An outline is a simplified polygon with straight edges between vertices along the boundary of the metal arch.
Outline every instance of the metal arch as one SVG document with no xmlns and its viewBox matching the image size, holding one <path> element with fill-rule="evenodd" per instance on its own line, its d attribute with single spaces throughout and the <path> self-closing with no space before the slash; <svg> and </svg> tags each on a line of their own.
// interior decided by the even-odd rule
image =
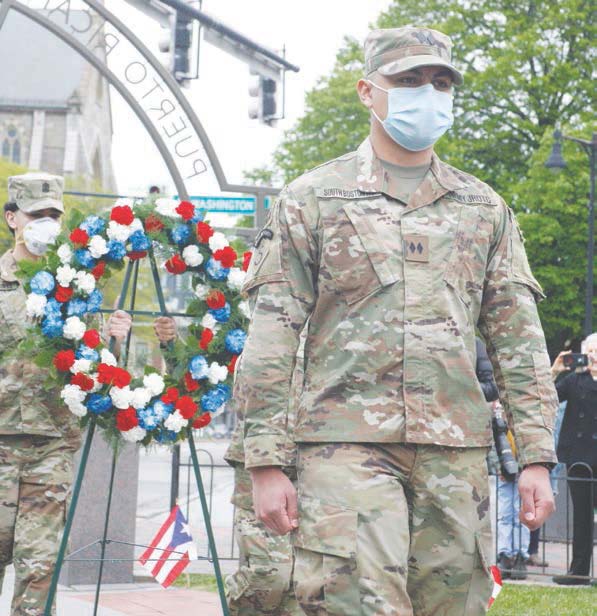
<svg viewBox="0 0 597 616">
<path fill-rule="evenodd" d="M 97 0 L 84 0 L 84 2 L 92 8 L 119 31 L 129 40 L 164 81 L 189 119 L 205 150 L 221 190 L 231 192 L 241 192 L 253 194 L 261 193 L 266 194 L 277 194 L 280 190 L 274 187 L 241 185 L 228 183 L 212 144 L 203 126 L 177 83 L 170 73 L 136 35 L 118 18 Z"/>
<path fill-rule="evenodd" d="M 13 0 L 8 0 L 8 8 L 6 12 L 12 8 L 40 25 L 62 40 L 82 56 L 109 81 L 123 97 L 147 130 L 167 166 L 179 194 L 186 200 L 189 196 L 180 173 L 171 154 L 163 142 L 159 133 L 149 119 L 146 113 L 114 73 L 105 65 L 89 50 L 72 36 L 48 19 L 33 9 Z M 4 14 L 5 4 L 7 0 L 3 0 L 0 10 L 0 17 Z"/>
</svg>

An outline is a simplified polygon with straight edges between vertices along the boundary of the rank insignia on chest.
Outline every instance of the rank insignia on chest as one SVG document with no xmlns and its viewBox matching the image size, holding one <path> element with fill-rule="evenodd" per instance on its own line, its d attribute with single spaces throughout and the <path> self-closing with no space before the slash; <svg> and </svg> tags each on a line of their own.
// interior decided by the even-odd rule
<svg viewBox="0 0 597 616">
<path fill-rule="evenodd" d="M 272 239 L 274 235 L 272 230 L 268 228 L 263 228 L 258 234 L 255 239 L 254 244 L 254 248 L 258 248 L 261 242 L 265 239 L 271 240 Z"/>
<path fill-rule="evenodd" d="M 417 235 L 404 235 L 404 253 L 406 261 L 422 262 L 424 263 L 429 262 L 429 239 L 427 236 Z"/>
</svg>

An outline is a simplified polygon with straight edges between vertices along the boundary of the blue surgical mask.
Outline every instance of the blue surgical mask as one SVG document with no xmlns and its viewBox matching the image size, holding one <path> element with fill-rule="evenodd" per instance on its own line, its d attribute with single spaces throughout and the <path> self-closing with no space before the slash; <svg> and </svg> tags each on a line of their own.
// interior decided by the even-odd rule
<svg viewBox="0 0 597 616">
<path fill-rule="evenodd" d="M 371 111 L 392 139 L 401 146 L 411 151 L 420 151 L 426 149 L 432 145 L 452 126 L 454 117 L 452 112 L 453 100 L 451 93 L 438 91 L 432 84 L 427 84 L 417 87 L 400 87 L 385 89 L 370 81 L 371 85 L 388 93 L 388 109 L 386 118 L 382 121 L 372 108 Z"/>
</svg>

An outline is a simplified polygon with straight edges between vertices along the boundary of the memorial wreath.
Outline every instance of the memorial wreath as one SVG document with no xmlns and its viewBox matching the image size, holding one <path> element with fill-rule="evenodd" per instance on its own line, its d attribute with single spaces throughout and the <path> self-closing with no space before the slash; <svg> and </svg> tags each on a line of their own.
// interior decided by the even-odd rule
<svg viewBox="0 0 597 616">
<path fill-rule="evenodd" d="M 239 294 L 252 253 L 237 254 L 224 235 L 202 220 L 203 216 L 191 202 L 160 199 L 133 206 L 116 205 L 105 215 L 84 215 L 77 211 L 71 212 L 64 231 L 48 254 L 38 261 L 21 263 L 21 273 L 28 296 L 25 310 L 34 323 L 20 350 L 35 358 L 37 365 L 48 368 L 48 384 L 59 387 L 61 399 L 84 427 L 92 418 L 110 437 L 147 445 L 154 440 L 160 443 L 182 441 L 187 435 L 186 428 L 207 426 L 213 414 L 229 400 L 235 363 L 244 346 L 248 321 L 248 305 Z M 103 301 L 102 286 L 114 271 L 123 269 L 127 260 L 154 259 L 154 251 L 165 259 L 164 268 L 171 276 L 191 272 L 195 296 L 185 310 L 191 321 L 186 339 L 179 338 L 163 350 L 168 372 L 163 376 L 154 367 L 146 366 L 142 377 L 135 378 L 127 369 L 118 366 L 117 359 L 97 328 L 90 327 L 92 316 L 100 311 Z"/>
</svg>

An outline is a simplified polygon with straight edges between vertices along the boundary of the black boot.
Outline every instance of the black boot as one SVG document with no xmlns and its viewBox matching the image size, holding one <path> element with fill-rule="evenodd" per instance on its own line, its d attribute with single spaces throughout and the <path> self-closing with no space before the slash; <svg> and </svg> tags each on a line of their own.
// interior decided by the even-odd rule
<svg viewBox="0 0 597 616">
<path fill-rule="evenodd" d="M 518 553 L 515 557 L 510 578 L 513 580 L 523 580 L 527 578 L 527 569 L 522 554 Z"/>
<path fill-rule="evenodd" d="M 514 560 L 510 557 L 504 553 L 500 553 L 497 563 L 501 573 L 502 579 L 507 579 L 511 577 L 511 572 L 513 568 L 514 564 Z"/>
<path fill-rule="evenodd" d="M 581 576 L 572 572 L 568 572 L 567 574 L 555 576 L 552 578 L 554 583 L 561 585 L 591 585 L 591 581 L 588 575 Z"/>
</svg>

